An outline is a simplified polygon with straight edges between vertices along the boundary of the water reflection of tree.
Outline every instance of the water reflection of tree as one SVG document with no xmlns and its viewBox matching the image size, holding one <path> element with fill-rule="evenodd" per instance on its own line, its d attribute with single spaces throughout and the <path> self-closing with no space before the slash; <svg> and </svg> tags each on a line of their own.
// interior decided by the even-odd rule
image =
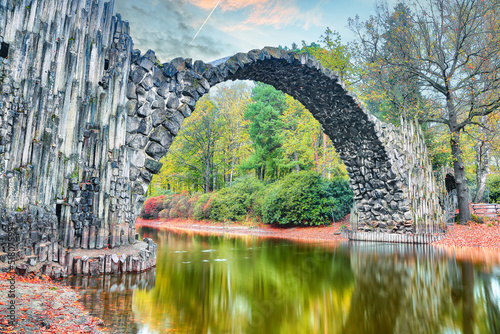
<svg viewBox="0 0 500 334">
<path fill-rule="evenodd" d="M 484 291 L 489 326 L 491 333 L 500 333 L 500 280 L 492 277 L 492 275 L 483 274 L 481 277 L 484 283 Z M 493 290 L 493 285 L 496 285 L 497 292 L 496 296 Z"/>
<path fill-rule="evenodd" d="M 434 256 L 430 253 L 419 256 L 402 256 L 395 252 L 391 255 L 384 255 L 379 252 L 357 252 L 351 258 L 355 280 L 355 285 L 348 317 L 342 333 L 433 333 L 499 333 L 500 305 L 500 298 L 495 298 L 492 286 L 500 282 L 490 275 L 483 274 L 478 281 L 476 273 L 478 270 L 472 264 Z"/>
<path fill-rule="evenodd" d="M 387 251 L 352 249 L 348 251 L 334 251 L 282 242 L 264 241 L 250 237 L 237 239 L 220 237 L 190 236 L 183 234 L 161 233 L 152 237 L 168 247 L 168 251 L 158 253 L 157 286 L 149 292 L 142 291 L 134 293 L 134 310 L 138 319 L 143 319 L 154 332 L 168 332 L 168 328 L 175 328 L 178 332 L 255 333 L 375 333 L 499 333 L 498 325 L 500 301 L 493 290 L 500 281 L 494 276 L 476 274 L 480 268 L 435 255 L 431 248 Z M 217 252 L 201 252 L 211 247 Z M 187 250 L 189 253 L 173 253 L 178 250 Z M 215 258 L 228 260 L 216 262 Z"/>
<path fill-rule="evenodd" d="M 148 312 L 158 319 L 165 319 L 180 332 L 204 333 L 208 332 L 225 333 L 289 333 L 339 332 L 348 308 L 353 279 L 348 258 L 345 254 L 335 254 L 328 250 L 294 244 L 284 245 L 252 238 L 238 239 L 219 237 L 209 237 L 211 247 L 217 252 L 201 252 L 206 247 L 207 237 L 192 236 L 189 244 L 182 245 L 189 253 L 173 253 L 183 244 L 182 237 L 176 236 L 165 240 L 171 250 L 158 254 L 157 279 L 155 289 L 134 299 L 139 318 Z M 200 264 L 204 259 L 210 262 Z M 152 323 L 162 323 L 154 319 Z M 227 259 L 218 262 L 214 259 Z"/>
</svg>

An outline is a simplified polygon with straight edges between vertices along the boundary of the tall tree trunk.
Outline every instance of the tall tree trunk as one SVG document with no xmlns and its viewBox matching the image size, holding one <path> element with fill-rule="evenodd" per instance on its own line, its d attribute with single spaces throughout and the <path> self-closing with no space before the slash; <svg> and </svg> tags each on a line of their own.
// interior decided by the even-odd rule
<svg viewBox="0 0 500 334">
<path fill-rule="evenodd" d="M 331 168 L 332 162 L 332 154 L 331 149 L 328 154 L 328 179 L 331 180 L 331 172 L 332 166 Z"/>
<path fill-rule="evenodd" d="M 471 218 L 470 206 L 464 166 L 462 158 L 462 153 L 460 147 L 460 130 L 457 125 L 457 116 L 454 103 L 450 92 L 447 101 L 447 108 L 449 115 L 449 123 L 451 138 L 450 142 L 453 160 L 454 172 L 457 194 L 459 213 L 459 224 L 466 224 Z"/>
<path fill-rule="evenodd" d="M 314 133 L 313 138 L 314 153 L 315 167 L 315 171 L 319 173 L 319 164 L 318 149 L 318 145 L 316 136 Z"/>
<path fill-rule="evenodd" d="M 322 136 L 322 145 L 323 153 L 322 170 L 322 175 L 324 179 L 326 176 L 326 151 L 327 137 L 325 133 L 323 133 Z"/>
<path fill-rule="evenodd" d="M 205 192 L 208 193 L 210 192 L 210 185 L 211 181 L 210 176 L 210 139 L 208 139 L 207 150 L 206 149 L 205 162 Z"/>
<path fill-rule="evenodd" d="M 295 167 L 295 169 L 297 172 L 300 171 L 299 161 L 298 159 L 298 155 L 296 151 L 293 152 L 294 161 L 296 162 Z"/>
<path fill-rule="evenodd" d="M 452 153 L 456 187 L 457 191 L 457 195 L 459 212 L 459 224 L 466 224 L 471 218 L 469 198 L 467 185 L 466 183 L 465 170 L 462 158 L 462 153 L 459 146 L 460 140 L 460 135 L 457 131 L 451 134 L 451 147 Z"/>
<path fill-rule="evenodd" d="M 232 157 L 230 174 L 229 185 L 231 186 L 232 184 L 234 169 L 235 164 L 236 160 L 236 155 L 239 144 L 239 131 L 240 127 L 239 125 L 239 121 L 237 121 L 236 130 L 237 130 L 236 135 L 236 141 L 233 146 L 233 152 Z"/>
<path fill-rule="evenodd" d="M 484 193 L 486 185 L 486 179 L 489 169 L 489 152 L 490 154 L 489 144 L 486 140 L 482 140 L 476 143 L 476 185 L 477 183 L 476 193 L 474 197 L 474 203 L 481 203 L 485 202 Z"/>
</svg>

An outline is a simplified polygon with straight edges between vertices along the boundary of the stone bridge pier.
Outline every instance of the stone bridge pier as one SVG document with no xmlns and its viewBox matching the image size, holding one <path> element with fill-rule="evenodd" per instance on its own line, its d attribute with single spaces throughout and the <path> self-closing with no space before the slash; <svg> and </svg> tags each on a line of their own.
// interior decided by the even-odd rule
<svg viewBox="0 0 500 334">
<path fill-rule="evenodd" d="M 161 64 L 151 50 L 143 54 L 134 49 L 128 23 L 113 13 L 113 3 L 100 0 L 7 0 L 0 3 L 0 265 L 8 263 L 9 256 L 28 263 L 60 262 L 60 254 L 72 249 L 94 249 L 113 248 L 136 243 L 135 221 L 145 200 L 145 195 L 153 174 L 158 173 L 161 167 L 160 158 L 167 153 L 185 118 L 194 113 L 197 100 L 217 84 L 229 80 L 249 79 L 270 84 L 299 100 L 322 125 L 346 165 L 355 197 L 355 204 L 351 216 L 353 231 L 352 238 L 379 235 L 422 233 L 443 219 L 436 187 L 419 127 L 403 120 L 401 129 L 382 123 L 369 113 L 333 72 L 322 67 L 313 57 L 272 48 L 241 53 L 211 64 L 180 58 Z M 152 244 L 144 257 L 155 256 Z"/>
</svg>

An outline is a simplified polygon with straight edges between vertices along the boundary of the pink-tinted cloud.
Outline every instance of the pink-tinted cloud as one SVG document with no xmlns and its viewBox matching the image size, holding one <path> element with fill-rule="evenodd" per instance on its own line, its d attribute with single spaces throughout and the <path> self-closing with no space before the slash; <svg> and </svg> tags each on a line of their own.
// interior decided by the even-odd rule
<svg viewBox="0 0 500 334">
<path fill-rule="evenodd" d="M 228 31 L 249 30 L 256 26 L 272 26 L 275 28 L 280 28 L 294 24 L 302 26 L 304 29 L 308 29 L 312 24 L 318 24 L 321 18 L 321 13 L 314 8 L 307 12 L 302 12 L 298 7 L 295 0 L 222 0 L 218 6 L 224 11 L 232 11 L 245 10 L 248 14 L 246 19 L 240 24 L 222 27 L 222 30 Z M 213 8 L 218 0 L 187 0 L 192 4 L 204 9 L 209 10 Z"/>
<path fill-rule="evenodd" d="M 241 9 L 248 7 L 264 5 L 272 1 L 267 0 L 222 0 L 219 6 L 223 11 L 233 11 Z M 187 0 L 192 4 L 201 8 L 208 10 L 213 8 L 217 2 L 217 0 Z"/>
</svg>

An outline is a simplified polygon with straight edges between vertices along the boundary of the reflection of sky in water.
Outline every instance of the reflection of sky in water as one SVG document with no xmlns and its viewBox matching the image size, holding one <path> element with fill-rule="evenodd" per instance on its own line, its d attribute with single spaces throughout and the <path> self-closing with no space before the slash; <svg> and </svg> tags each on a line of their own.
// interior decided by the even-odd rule
<svg viewBox="0 0 500 334">
<path fill-rule="evenodd" d="M 464 322 L 473 321 L 474 333 L 490 333 L 488 312 L 495 308 L 500 308 L 500 267 L 483 266 L 467 265 L 437 254 L 434 248 L 425 246 L 370 244 L 358 243 L 340 246 L 336 244 L 298 244 L 287 241 L 265 240 L 254 237 L 235 239 L 225 236 L 200 236 L 148 229 L 141 229 L 145 236 L 153 238 L 158 244 L 156 275 L 148 278 L 142 283 L 120 285 L 109 300 L 88 303 L 98 297 L 84 297 L 83 305 L 105 319 L 106 327 L 115 328 L 116 333 L 158 334 L 163 333 L 343 333 L 407 333 L 414 334 L 463 333 Z M 462 315 L 467 286 L 471 286 L 474 318 L 462 320 Z M 110 288 L 105 284 L 95 290 L 89 288 L 85 294 L 98 293 Z M 125 305 L 122 313 L 110 310 L 117 305 Z M 473 286 L 459 280 L 472 276 Z M 133 293 L 133 299 L 123 300 L 121 295 Z M 493 300 L 487 301 L 487 283 Z M 135 328 L 126 326 L 127 321 L 136 323 Z"/>
</svg>

